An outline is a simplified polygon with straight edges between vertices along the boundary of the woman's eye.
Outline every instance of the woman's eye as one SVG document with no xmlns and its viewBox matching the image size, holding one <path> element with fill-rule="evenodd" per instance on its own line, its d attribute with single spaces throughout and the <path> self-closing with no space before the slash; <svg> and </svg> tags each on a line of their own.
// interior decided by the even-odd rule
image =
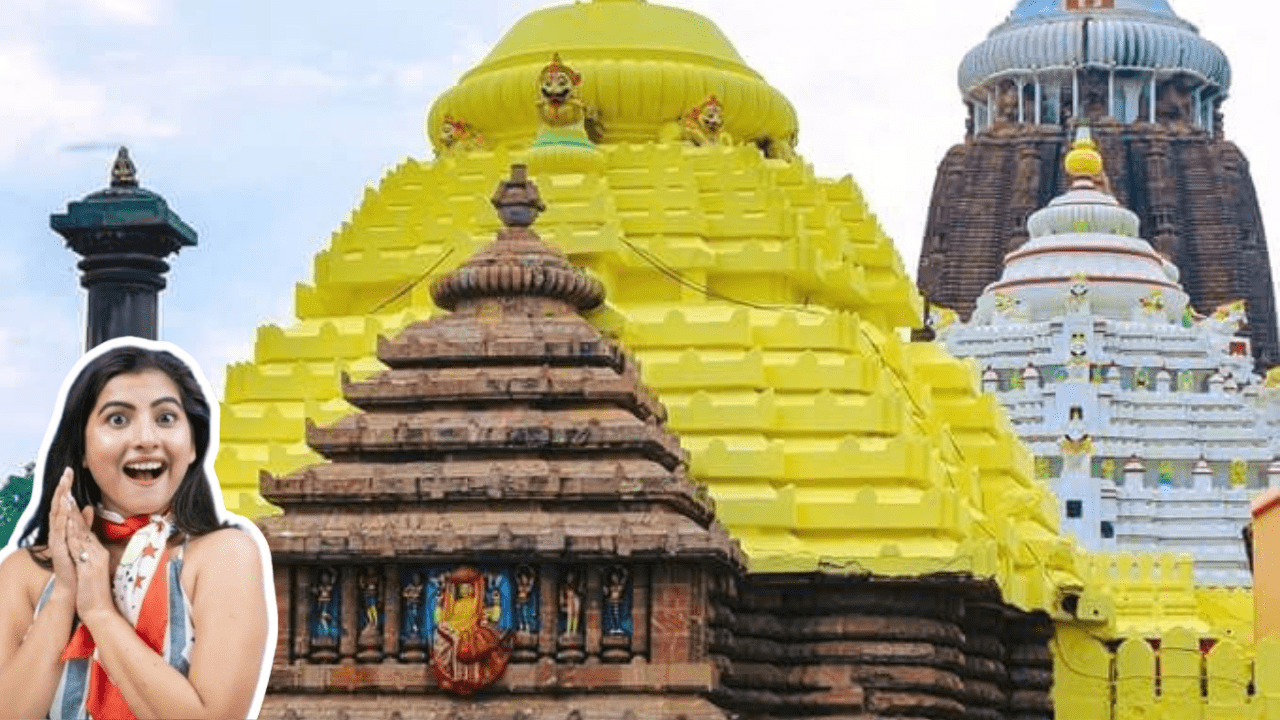
<svg viewBox="0 0 1280 720">
<path fill-rule="evenodd" d="M 160 425 L 167 426 L 176 423 L 178 419 L 177 413 L 171 411 L 167 411 L 162 413 L 158 416 L 157 421 Z"/>
<path fill-rule="evenodd" d="M 112 426 L 121 427 L 127 424 L 127 419 L 123 413 L 113 413 L 106 418 L 108 424 Z"/>
</svg>

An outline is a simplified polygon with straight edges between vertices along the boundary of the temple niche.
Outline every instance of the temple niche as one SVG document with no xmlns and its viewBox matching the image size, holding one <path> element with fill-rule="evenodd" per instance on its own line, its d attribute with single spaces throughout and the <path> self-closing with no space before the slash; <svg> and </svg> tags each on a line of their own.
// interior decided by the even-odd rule
<svg viewBox="0 0 1280 720">
<path fill-rule="evenodd" d="M 1088 123 L 1110 169 L 1116 198 L 1140 217 L 1142 233 L 1178 267 L 1192 306 L 1202 314 L 1240 298 L 1246 300 L 1252 351 L 1259 371 L 1280 363 L 1273 284 L 1259 206 L 1245 156 L 1225 137 L 1221 112 L 1231 79 L 1227 57 L 1161 0 L 1118 0 L 1111 6 L 1070 5 L 1022 0 L 1007 19 L 963 59 L 959 71 L 960 90 L 968 111 L 966 139 L 947 153 L 937 172 L 918 268 L 918 285 L 929 299 L 969 317 L 981 292 L 999 277 L 1005 254 L 1026 240 L 1024 226 L 1027 215 L 1067 189 L 1068 178 L 1059 171 L 1077 125 Z"/>
</svg>

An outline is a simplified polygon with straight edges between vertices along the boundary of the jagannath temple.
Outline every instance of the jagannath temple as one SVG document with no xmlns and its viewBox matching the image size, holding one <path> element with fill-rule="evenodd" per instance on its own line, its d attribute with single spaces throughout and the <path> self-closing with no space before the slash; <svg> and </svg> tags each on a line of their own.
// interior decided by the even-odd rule
<svg viewBox="0 0 1280 720">
<path fill-rule="evenodd" d="M 937 338 L 958 356 L 974 358 L 983 367 L 983 389 L 1000 397 L 1021 437 L 1037 456 L 1037 476 L 1050 483 L 1061 504 L 1063 528 L 1089 548 L 1130 551 L 1174 548 L 1196 556 L 1196 580 L 1207 585 L 1247 585 L 1251 577 L 1240 532 L 1249 522 L 1252 496 L 1280 479 L 1280 428 L 1274 424 L 1276 398 L 1254 371 L 1248 336 L 1236 336 L 1246 319 L 1242 300 L 1220 307 L 1210 317 L 1196 317 L 1179 282 L 1179 270 L 1139 236 L 1139 219 L 1111 196 L 1101 155 L 1087 127 L 1081 129 L 1064 163 L 1071 189 L 1028 217 L 1028 240 L 1006 256 L 1003 274 L 979 296 L 971 321 L 964 323 L 936 308 L 931 323 Z"/>
<path fill-rule="evenodd" d="M 1204 314 L 1235 300 L 1245 300 L 1251 349 L 1261 371 L 1280 363 L 1273 285 L 1261 214 L 1246 158 L 1225 136 L 1223 106 L 1232 81 L 1227 56 L 1161 0 L 1021 0 L 1007 19 L 964 57 L 959 69 L 959 87 L 968 112 L 966 139 L 947 153 L 938 170 L 919 263 L 918 284 L 928 298 L 968 319 L 985 288 L 1000 277 L 1003 257 L 1027 241 L 1026 216 L 1065 190 L 1070 179 L 1060 170 L 1070 146 L 1072 125 L 1089 120 L 1110 172 L 1113 191 L 1121 204 L 1138 214 L 1142 236 L 1178 267 L 1192 307 Z"/>
<path fill-rule="evenodd" d="M 923 300 L 851 178 L 821 179 L 794 149 L 799 122 L 787 98 L 750 68 L 711 21 L 695 13 L 637 0 L 592 0 L 526 15 L 425 114 L 431 158 L 407 158 L 385 173 L 315 259 L 314 277 L 296 287 L 294 322 L 258 328 L 252 360 L 228 368 L 217 467 L 228 508 L 257 518 L 273 552 L 280 636 L 261 717 L 426 720 L 771 720 L 775 718 L 871 718 L 979 720 L 1280 717 L 1280 640 L 1255 639 L 1254 600 L 1239 557 L 1225 538 L 1241 521 L 1233 504 L 1274 482 L 1275 391 L 1252 374 L 1260 341 L 1252 306 L 1225 303 L 1208 318 L 1195 313 L 1194 256 L 1171 256 L 1126 204 L 1122 172 L 1107 180 L 1114 129 L 1104 117 L 1083 134 L 1042 201 L 1020 243 L 993 225 L 1005 265 L 972 293 L 977 310 L 967 322 Z M 1022 3 L 1009 24 L 1094 9 L 1141 22 L 1169 11 L 1163 2 Z M 1220 132 L 1215 94 L 1195 93 L 1197 127 L 1169 126 L 1174 145 Z M 973 103 L 975 144 L 989 142 L 1003 125 Z M 911 338 L 927 314 L 940 342 Z M 1052 127 L 1055 143 L 1080 123 Z M 1167 25 L 1202 42 L 1175 17 Z"/>
</svg>

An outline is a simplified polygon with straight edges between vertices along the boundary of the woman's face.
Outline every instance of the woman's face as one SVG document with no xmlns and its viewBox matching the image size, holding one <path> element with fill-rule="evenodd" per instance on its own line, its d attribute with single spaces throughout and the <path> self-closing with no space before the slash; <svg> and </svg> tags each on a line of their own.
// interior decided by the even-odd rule
<svg viewBox="0 0 1280 720">
<path fill-rule="evenodd" d="M 101 492 L 103 506 L 126 517 L 159 512 L 167 507 L 196 455 L 191 428 L 181 403 L 181 393 L 171 378 L 157 368 L 118 375 L 108 381 L 100 393 L 85 428 L 85 467 L 89 470 Z"/>
</svg>

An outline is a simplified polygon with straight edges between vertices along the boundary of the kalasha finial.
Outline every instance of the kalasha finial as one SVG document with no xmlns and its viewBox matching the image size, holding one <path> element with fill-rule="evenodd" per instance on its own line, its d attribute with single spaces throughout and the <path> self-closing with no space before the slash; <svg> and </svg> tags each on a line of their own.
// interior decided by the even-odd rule
<svg viewBox="0 0 1280 720">
<path fill-rule="evenodd" d="M 111 171 L 111 187 L 138 187 L 136 168 L 129 155 L 128 148 L 121 145 Z"/>
<path fill-rule="evenodd" d="M 511 169 L 511 176 L 509 180 L 501 181 L 491 201 L 506 226 L 511 227 L 527 227 L 533 224 L 540 212 L 546 209 L 533 182 L 528 179 L 527 166 L 522 164 L 512 164 Z"/>
<path fill-rule="evenodd" d="M 1104 161 L 1088 125 L 1083 123 L 1077 130 L 1076 137 L 1069 151 L 1064 158 L 1064 167 L 1069 176 L 1075 179 L 1085 179 L 1092 180 L 1102 175 L 1104 171 Z"/>
</svg>

